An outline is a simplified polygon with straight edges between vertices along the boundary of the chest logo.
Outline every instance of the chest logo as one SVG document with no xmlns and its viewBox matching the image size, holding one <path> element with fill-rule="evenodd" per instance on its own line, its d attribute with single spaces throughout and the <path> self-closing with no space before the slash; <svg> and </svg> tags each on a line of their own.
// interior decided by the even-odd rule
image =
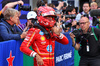
<svg viewBox="0 0 100 66">
<path fill-rule="evenodd" d="M 45 39 L 45 37 L 43 36 L 41 36 L 41 40 L 44 41 Z"/>
<path fill-rule="evenodd" d="M 47 43 L 45 42 L 41 42 L 42 45 L 45 45 Z"/>
<path fill-rule="evenodd" d="M 52 45 L 48 45 L 47 47 L 47 51 L 50 52 L 52 52 Z"/>
</svg>

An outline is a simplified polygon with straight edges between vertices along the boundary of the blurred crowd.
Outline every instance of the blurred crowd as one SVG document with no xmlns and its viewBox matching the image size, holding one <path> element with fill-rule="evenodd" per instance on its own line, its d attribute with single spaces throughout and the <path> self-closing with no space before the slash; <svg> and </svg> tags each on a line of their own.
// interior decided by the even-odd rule
<svg viewBox="0 0 100 66">
<path fill-rule="evenodd" d="M 20 39 L 25 38 L 26 35 L 25 35 L 28 30 L 29 29 L 33 27 L 34 26 L 32 22 L 32 19 L 36 18 L 35 17 L 34 12 L 37 13 L 37 9 L 41 6 L 47 6 L 52 7 L 55 11 L 56 16 L 55 18 L 56 22 L 60 22 L 62 23 L 61 28 L 62 26 L 62 33 L 72 31 L 76 29 L 77 29 L 81 28 L 79 26 L 79 21 L 81 17 L 81 16 L 85 16 L 89 18 L 90 24 L 90 26 L 98 26 L 99 29 L 99 22 L 98 24 L 97 19 L 99 19 L 99 17 L 91 17 L 90 12 L 91 10 L 98 9 L 100 8 L 95 0 L 93 0 L 89 3 L 90 2 L 86 2 L 84 3 L 82 9 L 83 7 L 83 11 L 79 13 L 78 10 L 79 12 L 78 8 L 70 5 L 66 2 L 64 1 L 58 1 L 58 4 L 57 4 L 50 3 L 48 4 L 47 0 L 42 0 L 44 1 L 38 0 L 37 3 L 37 7 L 30 11 L 29 12 L 26 17 L 27 17 L 27 22 L 25 24 L 21 24 L 19 17 L 21 16 L 21 10 L 18 11 L 17 14 L 18 12 L 17 16 L 18 14 L 18 19 L 15 19 L 18 21 L 12 25 L 16 26 L 14 25 L 17 24 L 15 25 L 22 31 L 18 32 L 21 33 L 18 35 L 22 36 L 18 38 L 22 38 Z M 14 14 L 16 13 L 12 14 L 11 15 L 12 11 L 11 13 L 9 12 L 10 10 L 15 8 L 16 6 L 16 5 L 20 4 L 18 5 L 22 5 L 25 3 L 22 1 L 15 1 L 17 2 L 5 1 L 7 2 L 3 2 L 2 5 L 2 10 L 0 12 L 0 16 L 1 14 L 0 18 L 1 22 L 4 22 L 5 20 L 9 20 L 10 18 L 8 19 L 8 17 L 16 15 Z M 8 33 L 7 36 L 4 32 L 6 31 L 1 29 L 5 29 L 1 26 L 0 25 L 1 30 L 0 32 L 0 36 L 2 39 L 2 40 L 0 39 L 2 41 L 14 39 L 15 39 L 17 38 L 12 38 L 8 36 L 8 39 L 7 37 Z M 26 9 L 27 10 L 29 9 L 25 7 Z M 97 22 L 97 24 L 94 23 Z M 15 35 L 14 33 L 13 37 Z M 25 9 L 21 9 L 24 10 L 25 10 Z M 4 24 L 6 23 L 2 23 Z"/>
<path fill-rule="evenodd" d="M 37 3 L 37 7 L 32 10 L 30 9 L 30 5 L 29 7 L 25 7 L 24 4 L 24 2 L 20 0 L 21 1 L 10 2 L 12 1 L 7 1 L 2 3 L 2 10 L 0 12 L 0 42 L 10 40 L 14 40 L 25 39 L 22 44 L 20 50 L 21 48 L 21 51 L 28 55 L 29 55 L 33 57 L 37 56 L 36 59 L 38 63 L 38 64 L 43 65 L 43 61 L 41 59 L 39 55 L 35 55 L 39 53 L 36 53 L 28 49 L 30 46 L 33 41 L 30 41 L 35 39 L 33 38 L 35 34 L 36 33 L 38 33 L 37 27 L 38 28 L 39 28 L 44 31 L 44 32 L 44 33 L 42 32 L 40 30 L 39 34 L 42 35 L 44 35 L 45 32 L 46 39 L 43 37 L 42 36 L 41 40 L 47 40 L 51 38 L 54 38 L 56 34 L 56 38 L 58 38 L 60 39 L 56 41 L 60 42 L 63 41 L 68 44 L 68 39 L 64 36 L 64 39 L 66 39 L 66 41 L 61 39 L 63 38 L 61 34 L 62 33 L 67 33 L 72 32 L 73 34 L 70 34 L 71 37 L 73 41 L 72 41 L 74 46 L 76 50 L 79 50 L 80 46 L 79 45 L 81 44 L 76 45 L 74 38 L 76 35 L 74 36 L 72 35 L 76 33 L 78 34 L 78 31 L 75 32 L 75 30 L 80 30 L 81 28 L 84 32 L 85 28 L 88 29 L 90 27 L 94 27 L 98 29 L 100 29 L 100 16 L 91 16 L 90 12 L 93 10 L 95 10 L 100 9 L 100 5 L 97 3 L 100 3 L 95 1 L 97 0 L 93 0 L 90 2 L 84 2 L 82 7 L 83 11 L 81 12 L 77 12 L 79 11 L 78 8 L 71 5 L 64 1 L 58 1 L 58 4 L 49 3 L 49 5 L 47 1 L 48 0 L 38 0 Z M 27 20 L 27 22 L 23 24 L 22 25 L 19 18 L 21 15 L 21 10 L 29 11 L 26 16 Z M 16 5 L 19 5 L 19 9 L 17 10 L 15 9 Z M 43 44 L 47 43 L 45 42 L 41 43 Z M 54 39 L 50 40 L 53 42 Z M 24 45 L 26 42 L 27 46 Z M 40 25 L 42 26 L 38 26 L 38 24 Z M 29 52 L 27 51 L 25 50 L 29 50 Z M 86 25 L 84 24 L 89 23 Z M 33 33 L 31 36 L 32 31 Z M 37 36 L 38 38 L 40 37 L 38 36 Z M 61 36 L 60 38 L 58 36 Z M 87 22 L 82 22 L 85 21 Z M 28 41 L 29 39 L 29 42 L 26 41 Z M 93 65 L 96 66 L 98 65 Z M 49 7 L 50 9 L 48 9 Z M 49 10 L 51 9 L 51 11 Z M 35 31 L 35 33 L 33 32 Z M 78 40 L 77 42 L 79 42 Z M 48 52 L 50 52 L 49 50 Z"/>
</svg>

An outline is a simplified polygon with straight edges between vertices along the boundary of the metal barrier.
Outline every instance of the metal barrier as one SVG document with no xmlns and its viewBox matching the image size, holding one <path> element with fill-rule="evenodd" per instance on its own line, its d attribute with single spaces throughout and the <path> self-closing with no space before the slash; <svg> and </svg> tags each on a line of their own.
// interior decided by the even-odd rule
<svg viewBox="0 0 100 66">
<path fill-rule="evenodd" d="M 10 40 L 8 41 L 0 42 L 0 66 L 23 66 L 23 53 L 19 51 L 21 50 L 19 48 L 22 42 L 22 40 L 16 40 L 18 41 L 14 40 Z"/>
</svg>

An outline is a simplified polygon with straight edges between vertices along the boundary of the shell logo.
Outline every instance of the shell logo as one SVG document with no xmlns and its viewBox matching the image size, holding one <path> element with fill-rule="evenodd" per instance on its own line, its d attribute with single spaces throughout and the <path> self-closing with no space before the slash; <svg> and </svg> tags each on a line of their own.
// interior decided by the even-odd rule
<svg viewBox="0 0 100 66">
<path fill-rule="evenodd" d="M 44 35 L 43 37 L 42 35 L 41 40 L 44 41 L 45 39 Z"/>
</svg>

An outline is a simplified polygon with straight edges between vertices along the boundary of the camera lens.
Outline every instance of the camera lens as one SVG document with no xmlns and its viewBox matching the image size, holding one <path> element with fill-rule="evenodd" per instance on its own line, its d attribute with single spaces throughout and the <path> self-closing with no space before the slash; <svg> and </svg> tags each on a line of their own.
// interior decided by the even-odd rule
<svg viewBox="0 0 100 66">
<path fill-rule="evenodd" d="M 31 11 L 31 6 L 23 6 L 20 4 L 18 9 L 19 11 L 22 10 L 27 11 Z"/>
</svg>

